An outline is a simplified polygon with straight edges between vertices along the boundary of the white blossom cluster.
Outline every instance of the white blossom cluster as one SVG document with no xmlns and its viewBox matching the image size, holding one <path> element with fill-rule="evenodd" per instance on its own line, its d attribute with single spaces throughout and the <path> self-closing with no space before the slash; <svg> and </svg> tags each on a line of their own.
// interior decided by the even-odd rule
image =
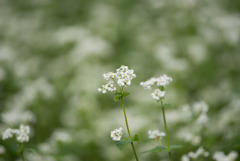
<svg viewBox="0 0 240 161">
<path fill-rule="evenodd" d="M 162 91 L 158 88 L 162 87 L 163 88 L 167 86 L 170 82 L 172 82 L 173 79 L 170 77 L 169 77 L 165 74 L 157 78 L 151 78 L 148 80 L 144 82 L 141 82 L 140 85 L 146 89 L 151 89 L 154 87 L 152 86 L 157 87 L 151 95 L 153 99 L 158 100 L 156 101 L 160 100 L 160 99 L 165 97 L 165 91 Z"/>
<path fill-rule="evenodd" d="M 158 140 L 163 138 L 161 137 L 164 137 L 166 134 L 164 132 L 160 132 L 157 128 L 156 130 L 149 130 L 148 133 L 150 139 Z"/>
<path fill-rule="evenodd" d="M 190 152 L 186 155 L 184 155 L 181 157 L 181 161 L 190 161 L 190 159 L 196 159 L 200 156 L 208 157 L 209 156 L 209 152 L 207 151 L 202 147 L 201 147 L 199 148 L 198 148 L 196 152 Z"/>
<path fill-rule="evenodd" d="M 131 83 L 132 79 L 136 77 L 136 74 L 134 74 L 134 70 L 133 69 L 129 69 L 128 66 L 121 65 L 121 67 L 116 70 L 116 73 L 110 72 L 103 74 L 104 79 L 106 80 L 110 80 L 106 85 L 102 85 L 102 88 L 98 88 L 98 92 L 107 93 L 107 91 L 115 91 L 116 89 L 116 85 L 120 87 L 125 87 L 131 85 Z"/>
<path fill-rule="evenodd" d="M 112 131 L 111 131 L 110 135 L 113 141 L 120 141 L 122 137 L 123 133 L 123 131 L 122 133 L 123 129 L 121 126 L 119 129 L 115 129 Z"/>
<path fill-rule="evenodd" d="M 9 128 L 5 130 L 2 134 L 2 139 L 5 140 L 11 138 L 15 135 L 16 136 L 16 140 L 21 143 L 26 142 L 30 141 L 29 140 L 30 128 L 29 126 L 20 125 L 19 129 L 13 129 Z"/>
<path fill-rule="evenodd" d="M 193 113 L 199 115 L 197 119 L 197 123 L 201 125 L 204 124 L 206 124 L 208 122 L 208 118 L 207 114 L 209 107 L 204 101 L 199 101 L 201 102 L 197 102 L 193 104 Z"/>
<path fill-rule="evenodd" d="M 238 153 L 234 151 L 231 152 L 227 155 L 226 156 L 223 152 L 217 151 L 213 154 L 213 159 L 217 161 L 235 161 L 236 158 L 237 160 L 238 154 Z"/>
</svg>

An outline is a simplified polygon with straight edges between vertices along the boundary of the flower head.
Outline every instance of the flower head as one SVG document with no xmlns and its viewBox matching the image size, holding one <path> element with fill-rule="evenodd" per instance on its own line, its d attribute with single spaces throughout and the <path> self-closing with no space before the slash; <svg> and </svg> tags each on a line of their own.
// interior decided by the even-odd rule
<svg viewBox="0 0 240 161">
<path fill-rule="evenodd" d="M 153 99 L 158 100 L 160 100 L 160 98 L 164 98 L 165 94 L 165 91 L 162 91 L 158 89 L 156 89 L 151 95 Z"/>
<path fill-rule="evenodd" d="M 110 135 L 113 141 L 120 141 L 122 137 L 123 133 L 122 130 L 124 129 L 121 127 L 118 129 L 114 129 L 113 132 L 112 130 Z"/>
<path fill-rule="evenodd" d="M 157 78 L 153 78 L 155 77 L 148 79 L 150 80 L 144 81 L 146 82 L 141 82 L 140 85 L 145 88 L 147 89 L 151 89 L 152 87 L 152 86 L 156 85 L 158 87 L 165 87 L 171 82 L 172 82 L 173 79 L 170 77 L 169 77 L 165 74 Z"/>
<path fill-rule="evenodd" d="M 106 85 L 102 85 L 102 88 L 98 88 L 98 91 L 104 93 L 104 94 L 108 92 L 106 91 L 114 91 L 116 90 L 116 86 L 121 87 L 125 87 L 131 85 L 131 83 L 132 79 L 136 77 L 135 73 L 134 75 L 134 70 L 128 68 L 128 66 L 126 66 L 122 65 L 121 67 L 116 70 L 116 73 L 110 72 L 103 74 L 104 79 L 106 80 L 110 80 Z"/>
<path fill-rule="evenodd" d="M 151 139 L 158 140 L 162 138 L 162 137 L 166 135 L 164 132 L 160 132 L 160 131 L 156 129 L 157 130 L 149 130 L 148 132 L 150 140 Z"/>
<path fill-rule="evenodd" d="M 19 129 L 13 129 L 9 128 L 5 130 L 2 134 L 2 139 L 5 140 L 9 138 L 11 138 L 15 135 L 18 142 L 24 143 L 22 142 L 27 142 L 29 141 L 30 127 L 28 126 L 20 125 Z"/>
<path fill-rule="evenodd" d="M 172 82 L 172 78 L 167 76 L 166 74 L 163 75 L 157 78 L 151 78 L 148 80 L 144 82 L 141 82 L 140 85 L 146 89 L 153 89 L 151 88 L 155 87 L 155 91 L 151 94 L 152 98 L 158 101 L 163 98 L 165 97 L 165 91 L 163 91 L 166 86 L 171 82 Z"/>
<path fill-rule="evenodd" d="M 9 138 L 12 138 L 13 136 L 13 130 L 10 128 L 6 129 L 2 134 L 2 139 L 5 140 Z"/>
</svg>

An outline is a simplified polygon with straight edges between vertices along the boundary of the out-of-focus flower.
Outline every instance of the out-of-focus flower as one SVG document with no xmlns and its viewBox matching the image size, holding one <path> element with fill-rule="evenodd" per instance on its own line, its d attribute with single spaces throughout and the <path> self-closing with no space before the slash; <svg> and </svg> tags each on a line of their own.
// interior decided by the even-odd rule
<svg viewBox="0 0 240 161">
<path fill-rule="evenodd" d="M 162 91 L 158 88 L 163 88 L 167 86 L 172 80 L 172 78 L 167 76 L 166 74 L 163 75 L 157 78 L 151 78 L 148 80 L 144 82 L 141 82 L 140 84 L 143 88 L 148 89 L 152 89 L 153 86 L 157 87 L 156 88 L 152 94 L 151 93 L 152 98 L 158 101 L 159 99 L 160 101 L 160 99 L 165 97 L 165 91 Z"/>
<path fill-rule="evenodd" d="M 235 161 L 236 158 L 237 160 L 238 154 L 238 153 L 234 151 L 232 151 L 227 155 L 224 154 L 224 152 L 216 151 L 213 155 L 213 159 L 217 161 Z"/>
<path fill-rule="evenodd" d="M 7 150 L 3 147 L 5 146 L 0 145 L 0 155 L 5 153 L 6 151 Z"/>
<path fill-rule="evenodd" d="M 2 134 L 2 139 L 5 140 L 9 138 L 12 138 L 13 136 L 13 130 L 10 128 L 6 129 Z"/>
<path fill-rule="evenodd" d="M 190 161 L 190 159 L 196 159 L 200 156 L 208 157 L 209 156 L 209 152 L 207 151 L 202 147 L 199 148 L 195 151 L 197 152 L 190 152 L 186 155 L 183 155 L 181 159 L 181 161 Z"/>
<path fill-rule="evenodd" d="M 114 129 L 113 132 L 112 130 L 110 135 L 113 141 L 120 141 L 122 137 L 123 133 L 122 130 L 123 132 L 123 128 L 121 127 L 118 129 Z"/>
<path fill-rule="evenodd" d="M 149 130 L 148 132 L 150 140 L 151 139 L 158 140 L 162 138 L 162 137 L 166 135 L 164 132 L 160 132 L 157 128 L 156 130 Z"/>
<path fill-rule="evenodd" d="M 193 109 L 194 113 L 206 113 L 207 112 L 209 108 L 207 104 L 203 101 L 199 101 L 201 102 L 197 102 L 193 104 Z"/>
<path fill-rule="evenodd" d="M 190 159 L 187 155 L 183 155 L 181 158 L 181 161 L 190 161 Z"/>
<path fill-rule="evenodd" d="M 165 87 L 171 82 L 172 82 L 173 79 L 170 77 L 169 77 L 165 74 L 163 74 L 163 75 L 157 78 L 153 78 L 155 77 L 148 79 L 150 80 L 144 81 L 146 82 L 141 82 L 140 85 L 145 88 L 147 89 L 151 89 L 153 87 L 151 86 L 157 85 L 158 87 L 162 86 L 160 87 Z"/>
<path fill-rule="evenodd" d="M 5 140 L 9 138 L 11 138 L 15 135 L 18 142 L 23 143 L 23 142 L 27 142 L 29 141 L 30 127 L 28 126 L 20 125 L 20 128 L 18 129 L 13 129 L 9 128 L 3 132 L 2 137 L 3 140 Z"/>
</svg>

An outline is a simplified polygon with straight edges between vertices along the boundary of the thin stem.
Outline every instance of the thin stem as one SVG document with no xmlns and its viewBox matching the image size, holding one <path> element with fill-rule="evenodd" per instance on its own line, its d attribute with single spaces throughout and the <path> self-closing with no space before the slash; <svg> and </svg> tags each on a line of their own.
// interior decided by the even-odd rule
<svg viewBox="0 0 240 161">
<path fill-rule="evenodd" d="M 128 124 L 127 117 L 124 105 L 122 96 L 121 98 L 122 104 L 125 120 L 125 121 L 128 133 L 130 140 L 132 138 L 131 135 Z M 133 142 L 131 142 L 132 150 L 133 148 L 134 155 L 136 159 L 136 161 L 139 161 L 138 158 L 135 148 Z"/>
<path fill-rule="evenodd" d="M 20 158 L 23 160 L 21 161 L 25 161 L 24 154 L 24 147 L 23 143 L 21 143 L 19 144 L 20 148 L 19 152 Z"/>
<path fill-rule="evenodd" d="M 164 107 L 162 99 L 161 100 L 162 111 L 164 123 L 166 134 L 167 139 L 168 149 L 169 153 L 168 151 L 169 159 L 171 161 L 172 161 L 172 157 L 170 149 L 170 145 L 169 136 L 167 125 L 166 120 Z"/>
</svg>

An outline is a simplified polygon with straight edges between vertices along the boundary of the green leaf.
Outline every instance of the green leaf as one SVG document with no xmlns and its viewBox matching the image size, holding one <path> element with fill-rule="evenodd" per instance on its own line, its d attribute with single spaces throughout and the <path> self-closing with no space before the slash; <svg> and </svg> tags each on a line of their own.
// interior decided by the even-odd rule
<svg viewBox="0 0 240 161">
<path fill-rule="evenodd" d="M 143 152 L 141 153 L 154 152 L 152 153 L 157 152 L 164 152 L 162 151 L 166 152 L 167 150 L 167 148 L 163 146 L 157 146 L 154 148 Z"/>
<path fill-rule="evenodd" d="M 127 145 L 134 141 L 139 141 L 139 137 L 140 136 L 136 135 L 131 139 L 123 138 L 119 141 L 116 141 L 115 143 L 117 147 L 121 150 L 122 149 Z"/>
<path fill-rule="evenodd" d="M 116 101 L 116 102 L 120 100 L 121 98 L 121 93 L 117 92 L 116 92 L 114 96 L 114 101 Z"/>
<path fill-rule="evenodd" d="M 127 92 L 123 92 L 125 93 L 122 93 L 122 97 L 125 97 L 129 95 L 131 93 Z"/>
<path fill-rule="evenodd" d="M 131 140 L 138 142 L 139 140 L 139 136 L 136 134 Z"/>
<path fill-rule="evenodd" d="M 170 148 L 170 150 L 174 150 L 179 149 L 183 147 L 182 145 L 171 145 Z"/>
</svg>

